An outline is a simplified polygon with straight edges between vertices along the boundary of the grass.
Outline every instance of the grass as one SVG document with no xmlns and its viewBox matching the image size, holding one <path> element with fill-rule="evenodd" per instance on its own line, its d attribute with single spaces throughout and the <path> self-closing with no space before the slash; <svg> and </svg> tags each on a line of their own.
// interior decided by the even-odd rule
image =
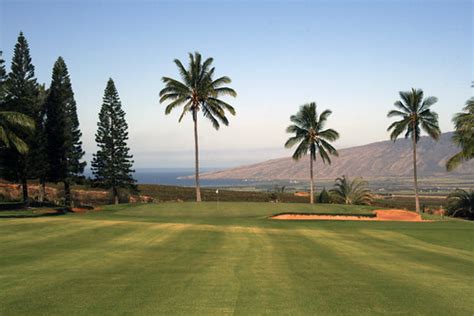
<svg viewBox="0 0 474 316">
<path fill-rule="evenodd" d="M 23 314 L 238 314 L 242 315 L 267 314 L 436 314 L 471 315 L 474 310 L 472 272 L 474 263 L 473 238 L 473 223 L 457 220 L 424 223 L 339 221 L 269 221 L 268 216 L 280 212 L 370 213 L 371 207 L 328 205 L 257 203 L 188 203 L 170 203 L 105 207 L 103 212 L 27 219 L 0 219 L 0 315 Z"/>
<path fill-rule="evenodd" d="M 4 210 L 0 211 L 0 219 L 5 218 L 23 218 L 34 217 L 49 216 L 62 215 L 63 213 L 61 208 L 52 208 L 42 207 L 40 208 L 30 208 L 26 209 L 8 210 Z"/>
</svg>

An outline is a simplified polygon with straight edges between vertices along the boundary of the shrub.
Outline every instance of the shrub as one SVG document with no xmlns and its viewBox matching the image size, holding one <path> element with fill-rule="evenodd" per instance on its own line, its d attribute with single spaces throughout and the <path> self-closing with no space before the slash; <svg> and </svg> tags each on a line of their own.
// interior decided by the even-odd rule
<svg viewBox="0 0 474 316">
<path fill-rule="evenodd" d="M 461 217 L 465 218 L 474 219 L 474 190 L 469 191 L 458 189 L 448 195 L 447 200 L 446 214 L 450 216 L 457 217 Z"/>
</svg>

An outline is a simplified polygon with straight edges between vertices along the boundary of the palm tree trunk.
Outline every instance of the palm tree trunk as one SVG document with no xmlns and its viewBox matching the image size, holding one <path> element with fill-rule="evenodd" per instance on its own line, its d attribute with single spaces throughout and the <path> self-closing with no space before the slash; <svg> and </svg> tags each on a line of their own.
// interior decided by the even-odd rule
<svg viewBox="0 0 474 316">
<path fill-rule="evenodd" d="M 415 127 L 414 127 L 412 135 L 413 151 L 413 161 L 414 181 L 415 201 L 416 213 L 420 213 L 419 197 L 418 192 L 417 173 L 417 166 L 416 162 L 417 162 L 416 142 Z"/>
<path fill-rule="evenodd" d="M 197 110 L 193 110 L 194 131 L 195 154 L 195 170 L 196 198 L 196 202 L 201 202 L 201 196 L 199 180 L 199 163 L 198 142 L 198 135 L 197 114 Z"/>
<path fill-rule="evenodd" d="M 314 204 L 314 184 L 313 167 L 313 160 L 311 154 L 310 156 L 310 191 L 310 204 Z"/>
<path fill-rule="evenodd" d="M 22 193 L 23 201 L 25 204 L 29 204 L 29 200 L 28 189 L 27 179 L 26 178 L 22 178 L 21 180 L 22 188 Z"/>
</svg>

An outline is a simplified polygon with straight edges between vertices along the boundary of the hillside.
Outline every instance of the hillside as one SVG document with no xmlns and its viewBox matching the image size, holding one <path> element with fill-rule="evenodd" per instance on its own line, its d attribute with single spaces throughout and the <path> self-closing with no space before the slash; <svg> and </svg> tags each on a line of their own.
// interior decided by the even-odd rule
<svg viewBox="0 0 474 316">
<path fill-rule="evenodd" d="M 335 157 L 331 165 L 324 165 L 318 157 L 314 170 L 316 178 L 333 179 L 344 174 L 351 176 L 360 176 L 368 178 L 400 176 L 411 176 L 413 166 L 411 141 L 406 139 L 400 139 L 395 142 L 389 141 L 383 141 L 339 150 L 339 157 Z M 308 179 L 309 165 L 308 156 L 297 162 L 290 158 L 283 158 L 270 160 L 260 163 L 201 174 L 202 179 L 228 179 L 291 180 Z M 458 151 L 451 141 L 452 132 L 449 133 L 443 133 L 439 141 L 435 141 L 426 136 L 421 138 L 418 144 L 418 170 L 420 176 L 450 176 L 474 174 L 474 161 L 468 162 L 453 172 L 447 173 L 444 166 L 447 159 Z"/>
</svg>

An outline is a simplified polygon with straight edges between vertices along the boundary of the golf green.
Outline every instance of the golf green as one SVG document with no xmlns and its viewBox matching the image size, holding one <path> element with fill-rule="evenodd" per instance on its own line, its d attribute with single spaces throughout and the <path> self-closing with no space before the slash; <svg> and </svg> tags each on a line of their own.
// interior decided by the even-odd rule
<svg viewBox="0 0 474 316">
<path fill-rule="evenodd" d="M 372 208 L 355 206 L 266 203 L 164 203 L 158 204 L 110 206 L 99 212 L 51 217 L 0 220 L 0 315 L 27 314 L 242 314 L 323 314 L 426 314 L 472 315 L 474 311 L 474 274 L 474 223 L 457 220 L 425 222 L 305 221 L 282 221 L 267 219 L 270 215 L 282 212 L 369 213 Z"/>
</svg>

